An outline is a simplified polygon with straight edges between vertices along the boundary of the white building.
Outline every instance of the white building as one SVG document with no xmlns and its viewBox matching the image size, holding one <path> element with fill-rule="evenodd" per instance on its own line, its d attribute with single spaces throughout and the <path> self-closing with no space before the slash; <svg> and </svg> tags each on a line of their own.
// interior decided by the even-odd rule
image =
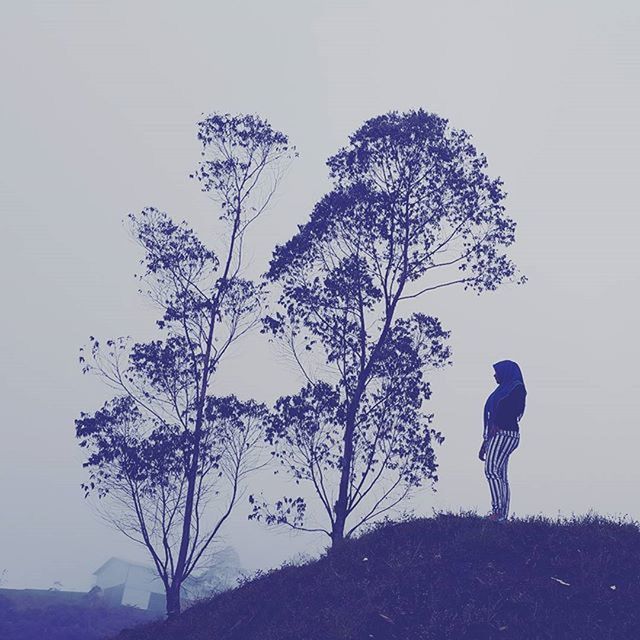
<svg viewBox="0 0 640 640">
<path fill-rule="evenodd" d="M 112 557 L 94 572 L 95 580 L 95 585 L 102 589 L 105 601 L 114 605 L 131 605 L 139 608 L 161 613 L 166 610 L 166 600 L 164 588 L 162 582 L 153 569 L 148 566 L 131 562 L 118 558 Z"/>
<path fill-rule="evenodd" d="M 104 600 L 111 605 L 129 605 L 155 612 L 162 613 L 166 612 L 166 598 L 164 586 L 153 567 L 128 561 L 120 558 L 112 557 L 94 572 L 96 586 L 102 590 Z M 189 604 L 201 598 L 206 597 L 233 587 L 237 578 L 241 573 L 240 563 L 238 555 L 232 547 L 226 547 L 212 554 L 210 558 L 211 564 L 185 580 L 181 590 L 181 597 L 184 604 Z"/>
</svg>

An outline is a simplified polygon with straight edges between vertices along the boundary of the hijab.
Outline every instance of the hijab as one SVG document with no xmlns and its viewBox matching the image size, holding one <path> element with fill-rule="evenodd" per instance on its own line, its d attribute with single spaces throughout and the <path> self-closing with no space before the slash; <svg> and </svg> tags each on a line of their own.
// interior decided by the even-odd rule
<svg viewBox="0 0 640 640">
<path fill-rule="evenodd" d="M 484 423 L 485 429 L 488 429 L 489 423 L 489 418 L 494 412 L 498 402 L 509 395 L 518 385 L 523 385 L 526 397 L 526 389 L 521 371 L 519 365 L 515 362 L 508 360 L 504 360 L 498 362 L 493 365 L 498 381 L 498 386 L 487 398 L 484 409 Z M 516 419 L 520 420 L 522 414 Z"/>
</svg>

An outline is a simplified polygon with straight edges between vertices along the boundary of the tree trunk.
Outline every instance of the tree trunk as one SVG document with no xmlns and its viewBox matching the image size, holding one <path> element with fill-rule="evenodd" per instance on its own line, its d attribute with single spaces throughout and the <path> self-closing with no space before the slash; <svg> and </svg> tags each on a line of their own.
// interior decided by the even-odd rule
<svg viewBox="0 0 640 640">
<path fill-rule="evenodd" d="M 194 498 L 198 476 L 198 466 L 200 458 L 200 442 L 206 398 L 206 394 L 210 377 L 209 367 L 211 360 L 211 354 L 214 342 L 214 329 L 217 315 L 220 309 L 225 290 L 228 285 L 228 277 L 231 264 L 240 221 L 241 210 L 240 205 L 240 196 L 238 196 L 238 207 L 235 218 L 224 272 L 220 279 L 220 287 L 215 295 L 212 305 L 211 321 L 208 332 L 202 372 L 202 382 L 196 397 L 197 410 L 193 433 L 195 442 L 192 459 L 187 474 L 187 488 L 184 511 L 181 542 L 174 574 L 185 576 L 191 531 L 194 503 Z M 178 594 L 178 614 L 179 612 L 179 592 Z M 196 514 L 195 518 L 199 519 L 199 515 Z"/>
<path fill-rule="evenodd" d="M 357 397 L 356 403 L 352 401 L 351 406 L 347 411 L 344 438 L 343 458 L 342 465 L 338 499 L 335 504 L 335 520 L 331 531 L 332 546 L 338 546 L 344 539 L 344 533 L 346 522 L 348 503 L 348 493 L 353 454 L 353 436 L 355 428 L 356 408 L 359 403 L 361 392 L 360 385 L 356 391 Z"/>
<path fill-rule="evenodd" d="M 331 533 L 332 548 L 338 547 L 340 543 L 344 541 L 344 530 L 345 522 L 344 518 L 340 518 L 339 515 L 334 522 Z"/>
<path fill-rule="evenodd" d="M 342 467 L 338 498 L 335 504 L 335 521 L 332 528 L 331 538 L 334 548 L 344 540 L 344 533 L 348 512 L 349 484 L 353 459 L 353 438 L 356 425 L 357 414 L 367 381 L 373 366 L 377 359 L 381 346 L 386 340 L 395 312 L 395 308 L 402 290 L 402 285 L 387 312 L 383 328 L 368 361 L 360 373 L 357 385 L 346 412 Z"/>
<path fill-rule="evenodd" d="M 336 552 L 344 547 L 349 539 L 345 535 L 345 522 L 338 526 L 334 525 L 331 532 L 331 545 L 328 550 L 330 552 Z"/>
<path fill-rule="evenodd" d="M 167 618 L 172 619 L 178 616 L 181 610 L 180 595 L 180 585 L 173 584 L 166 590 L 166 598 Z"/>
</svg>

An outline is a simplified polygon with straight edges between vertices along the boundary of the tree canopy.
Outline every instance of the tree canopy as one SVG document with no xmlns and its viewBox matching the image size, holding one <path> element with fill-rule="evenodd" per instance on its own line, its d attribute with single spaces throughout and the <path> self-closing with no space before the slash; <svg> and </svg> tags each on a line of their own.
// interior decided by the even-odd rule
<svg viewBox="0 0 640 640">
<path fill-rule="evenodd" d="M 420 110 L 403 113 L 393 112 L 368 120 L 350 137 L 349 144 L 327 160 L 333 187 L 315 206 L 308 220 L 288 242 L 276 248 L 266 278 L 280 290 L 276 309 L 263 318 L 263 330 L 288 346 L 307 382 L 297 395 L 280 398 L 268 432 L 273 451 L 297 481 L 309 481 L 326 517 L 326 526 L 310 526 L 305 523 L 306 499 L 288 497 L 273 504 L 253 495 L 253 517 L 298 528 L 326 531 L 335 543 L 395 505 L 425 481 L 436 481 L 433 442 L 442 442 L 442 435 L 430 427 L 432 416 L 422 412 L 422 404 L 431 394 L 422 372 L 449 363 L 451 354 L 445 343 L 448 334 L 437 319 L 420 312 L 401 316 L 402 303 L 446 286 L 459 285 L 478 292 L 495 289 L 506 280 L 524 282 L 503 250 L 514 242 L 515 222 L 505 214 L 503 182 L 487 174 L 487 159 L 474 148 L 469 133 L 451 128 L 445 118 Z"/>
<path fill-rule="evenodd" d="M 84 372 L 96 372 L 117 394 L 98 411 L 82 414 L 76 422 L 76 436 L 87 451 L 88 480 L 83 486 L 87 495 L 95 492 L 102 500 L 104 516 L 122 532 L 147 548 L 166 590 L 168 615 L 173 616 L 180 612 L 180 587 L 200 562 L 242 494 L 242 481 L 260 464 L 255 455 L 266 421 L 267 407 L 252 400 L 241 400 L 234 395 L 221 397 L 211 394 L 211 383 L 227 350 L 259 321 L 264 297 L 263 285 L 242 277 L 243 247 L 250 224 L 266 210 L 288 161 L 296 154 L 285 136 L 259 117 L 212 114 L 199 123 L 198 137 L 202 144 L 202 159 L 194 176 L 219 205 L 219 221 L 222 249 L 217 253 L 207 247 L 185 222 L 178 224 L 165 213 L 151 207 L 128 217 L 131 233 L 144 250 L 140 291 L 154 302 L 162 313 L 156 322 L 159 338 L 146 342 L 135 342 L 128 338 L 109 339 L 103 344 L 92 336 L 89 347 L 80 354 Z"/>
</svg>

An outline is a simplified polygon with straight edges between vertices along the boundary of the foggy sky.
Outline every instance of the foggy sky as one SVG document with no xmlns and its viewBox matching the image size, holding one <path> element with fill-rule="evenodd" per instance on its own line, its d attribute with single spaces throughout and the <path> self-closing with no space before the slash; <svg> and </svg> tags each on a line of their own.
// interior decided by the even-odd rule
<svg viewBox="0 0 640 640">
<path fill-rule="evenodd" d="M 517 240 L 509 253 L 530 282 L 479 296 L 461 289 L 442 289 L 422 297 L 414 308 L 439 317 L 452 334 L 454 365 L 431 377 L 434 395 L 428 407 L 447 440 L 438 450 L 440 480 L 436 494 L 425 488 L 410 504 L 420 514 L 434 509 L 489 509 L 489 494 L 477 453 L 481 438 L 483 401 L 493 387 L 491 363 L 507 358 L 520 362 L 529 393 L 521 443 L 510 462 L 513 510 L 519 515 L 597 512 L 640 519 L 638 404 L 638 184 L 640 129 L 640 5 L 632 0 L 594 1 L 315 1 L 157 2 L 20 0 L 0 8 L 0 110 L 1 312 L 0 569 L 7 568 L 7 586 L 47 588 L 59 580 L 68 589 L 88 589 L 91 573 L 111 555 L 146 561 L 145 552 L 105 525 L 82 497 L 82 452 L 75 442 L 73 421 L 81 411 L 95 410 L 110 394 L 96 378 L 82 376 L 76 359 L 88 336 L 151 338 L 155 311 L 135 291 L 139 252 L 121 224 L 125 216 L 150 204 L 192 224 L 211 246 L 216 207 L 188 176 L 200 158 L 195 125 L 203 112 L 256 112 L 287 133 L 300 152 L 268 213 L 254 228 L 249 240 L 252 273 L 261 274 L 276 243 L 286 242 L 329 186 L 325 161 L 365 119 L 395 109 L 426 108 L 469 132 L 489 161 L 490 173 L 504 178 L 509 215 L 517 221 Z M 268 402 L 299 387 L 302 380 L 258 334 L 239 345 L 223 368 L 214 389 Z M 243 503 L 224 533 L 249 570 L 274 566 L 298 552 L 321 550 L 323 537 L 277 533 L 247 521 Z"/>
</svg>

